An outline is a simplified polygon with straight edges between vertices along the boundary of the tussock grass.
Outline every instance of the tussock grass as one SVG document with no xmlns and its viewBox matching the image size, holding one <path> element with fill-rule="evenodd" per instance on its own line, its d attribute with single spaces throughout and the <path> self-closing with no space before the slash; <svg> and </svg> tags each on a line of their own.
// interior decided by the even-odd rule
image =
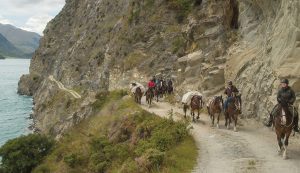
<svg viewBox="0 0 300 173">
<path fill-rule="evenodd" d="M 189 136 L 186 122 L 175 122 L 172 120 L 164 119 L 143 110 L 139 106 L 134 103 L 132 98 L 128 97 L 124 91 L 116 91 L 109 93 L 103 93 L 98 95 L 97 99 L 99 100 L 97 104 L 93 105 L 97 113 L 92 117 L 81 123 L 72 129 L 58 142 L 50 155 L 48 155 L 44 162 L 33 171 L 35 173 L 45 173 L 49 172 L 64 173 L 75 173 L 90 172 L 100 173 L 104 172 L 115 173 L 129 173 L 150 172 L 179 173 L 190 172 L 196 163 L 197 153 L 197 148 L 193 139 Z M 95 108 L 99 105 L 99 109 Z"/>
</svg>

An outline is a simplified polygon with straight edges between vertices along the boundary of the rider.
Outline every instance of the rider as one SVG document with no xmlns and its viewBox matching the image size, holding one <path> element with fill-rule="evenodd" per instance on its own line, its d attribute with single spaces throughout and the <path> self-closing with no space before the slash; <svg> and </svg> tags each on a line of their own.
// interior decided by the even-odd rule
<svg viewBox="0 0 300 173">
<path fill-rule="evenodd" d="M 232 93 L 237 93 L 239 92 L 237 88 L 234 86 L 232 81 L 229 81 L 228 84 L 228 86 L 225 90 L 224 94 L 227 95 L 227 99 L 225 100 L 224 107 L 224 112 L 228 111 L 227 110 L 227 108 L 230 101 L 231 103 L 232 99 Z"/>
<path fill-rule="evenodd" d="M 148 82 L 148 86 L 149 90 L 153 91 L 156 85 L 155 82 L 155 78 L 153 78 Z"/>
<path fill-rule="evenodd" d="M 269 118 L 266 124 L 266 126 L 270 127 L 272 124 L 273 118 L 275 113 L 279 111 L 278 108 L 279 108 L 278 105 L 281 104 L 287 104 L 292 107 L 296 99 L 295 93 L 292 88 L 288 85 L 289 83 L 288 79 L 283 79 L 281 82 L 281 88 L 278 92 L 277 96 L 277 100 L 279 104 L 276 105 L 273 112 L 271 113 Z M 299 120 L 298 112 L 296 111 L 294 118 L 294 130 L 295 132 L 299 132 L 298 120 Z"/>
</svg>

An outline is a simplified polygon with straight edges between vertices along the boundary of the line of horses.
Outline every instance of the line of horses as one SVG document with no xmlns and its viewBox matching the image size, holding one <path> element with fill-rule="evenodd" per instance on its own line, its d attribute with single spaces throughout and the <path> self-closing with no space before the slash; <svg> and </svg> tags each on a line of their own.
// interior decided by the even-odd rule
<svg viewBox="0 0 300 173">
<path fill-rule="evenodd" d="M 216 121 L 216 127 L 219 128 L 220 115 L 225 114 L 225 128 L 229 129 L 232 122 L 234 131 L 237 131 L 237 126 L 238 116 L 242 111 L 242 104 L 241 95 L 233 93 L 230 101 L 227 105 L 227 108 L 224 108 L 224 101 L 222 95 L 218 96 L 215 96 L 208 101 L 206 108 L 211 120 L 211 127 L 215 126 L 215 119 Z M 281 104 L 276 105 L 279 106 L 278 111 L 273 119 L 273 126 L 276 132 L 279 149 L 278 154 L 282 155 L 284 159 L 287 159 L 287 149 L 289 142 L 289 138 L 292 132 L 293 128 L 293 123 L 296 110 L 290 111 L 288 105 Z M 184 117 L 187 118 L 187 110 L 190 109 L 190 114 L 194 122 L 200 118 L 200 112 L 205 106 L 204 100 L 202 96 L 196 95 L 191 98 L 190 104 L 184 104 L 183 107 Z M 156 98 L 157 103 L 161 97 L 163 97 L 167 94 L 173 94 L 173 86 L 165 87 L 156 87 L 152 89 L 148 89 L 145 93 L 147 104 L 150 106 L 152 103 L 152 99 Z M 135 95 L 135 101 L 140 104 L 143 93 L 140 88 L 137 88 Z M 197 112 L 197 118 L 195 116 Z"/>
<path fill-rule="evenodd" d="M 154 99 L 157 101 L 155 102 L 159 102 L 159 98 L 163 98 L 164 97 L 168 94 L 170 95 L 173 94 L 173 90 L 174 90 L 172 82 L 167 83 L 161 80 L 160 85 L 157 85 L 153 88 L 148 88 L 145 93 L 143 93 L 142 89 L 139 87 L 137 87 L 135 92 L 134 95 L 134 96 L 136 103 L 141 104 L 141 100 L 144 94 L 145 95 L 146 97 L 146 101 L 150 108 Z"/>
<path fill-rule="evenodd" d="M 214 126 L 215 122 L 215 119 L 217 119 L 217 123 L 216 125 L 218 129 L 219 127 L 219 123 L 220 117 L 222 113 L 225 115 L 225 126 L 229 129 L 232 122 L 233 120 L 234 126 L 234 131 L 237 131 L 237 125 L 238 115 L 241 114 L 242 104 L 241 95 L 236 94 L 232 94 L 231 101 L 229 102 L 226 110 L 224 108 L 224 101 L 222 96 L 215 96 L 209 100 L 208 105 L 207 103 L 206 108 L 211 120 L 211 126 Z M 190 113 L 193 121 L 200 118 L 200 110 L 204 108 L 204 104 L 203 97 L 198 95 L 196 95 L 191 98 L 191 101 L 189 105 L 188 104 L 184 104 L 183 106 L 184 116 L 186 118 L 188 108 L 189 110 L 190 108 Z M 197 116 L 195 120 L 195 111 L 196 113 L 197 111 Z"/>
</svg>

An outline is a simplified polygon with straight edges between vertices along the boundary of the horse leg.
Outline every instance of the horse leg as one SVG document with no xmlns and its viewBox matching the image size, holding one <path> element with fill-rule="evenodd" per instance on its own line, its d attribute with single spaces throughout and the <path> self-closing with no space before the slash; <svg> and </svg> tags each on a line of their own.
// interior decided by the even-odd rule
<svg viewBox="0 0 300 173">
<path fill-rule="evenodd" d="M 211 118 L 212 116 L 212 122 L 211 127 L 215 126 L 214 125 L 215 117 L 215 113 L 212 113 Z"/>
<path fill-rule="evenodd" d="M 218 113 L 217 122 L 217 128 L 219 128 L 219 125 L 220 113 Z"/>
<path fill-rule="evenodd" d="M 234 115 L 234 131 L 237 132 L 237 121 L 238 117 L 237 116 L 239 115 L 236 115 L 238 114 Z"/>
<path fill-rule="evenodd" d="M 198 112 L 197 119 L 198 121 L 200 117 L 200 109 L 199 107 L 197 111 L 198 111 L 197 114 Z"/>
<path fill-rule="evenodd" d="M 227 125 L 227 129 L 230 129 L 231 119 L 231 114 L 230 116 L 228 112 L 228 120 Z"/>
<path fill-rule="evenodd" d="M 225 115 L 225 126 L 228 130 L 229 129 L 230 121 L 230 117 L 228 112 L 226 112 Z"/>
<path fill-rule="evenodd" d="M 194 111 L 191 107 L 191 111 L 192 121 L 195 122 L 194 113 Z"/>
<path fill-rule="evenodd" d="M 289 142 L 289 138 L 291 133 L 291 131 L 287 133 L 286 132 L 285 137 L 284 148 L 283 159 L 288 159 L 287 150 Z"/>
<path fill-rule="evenodd" d="M 278 131 L 278 134 L 276 131 L 277 135 L 277 139 L 279 148 L 278 150 L 278 154 L 281 155 L 283 147 L 281 133 L 280 135 Z"/>
<path fill-rule="evenodd" d="M 185 104 L 183 107 L 184 115 L 185 120 L 186 119 L 187 107 Z"/>
</svg>

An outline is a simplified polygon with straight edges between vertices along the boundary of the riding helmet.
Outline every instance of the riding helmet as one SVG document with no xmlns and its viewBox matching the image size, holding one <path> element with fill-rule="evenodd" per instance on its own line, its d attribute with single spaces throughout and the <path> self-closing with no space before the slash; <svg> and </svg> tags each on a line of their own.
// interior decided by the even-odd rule
<svg viewBox="0 0 300 173">
<path fill-rule="evenodd" d="M 289 84 L 289 80 L 288 79 L 285 79 L 281 80 L 281 83 Z"/>
<path fill-rule="evenodd" d="M 228 85 L 233 85 L 233 83 L 234 82 L 230 81 L 229 80 Z"/>
</svg>

